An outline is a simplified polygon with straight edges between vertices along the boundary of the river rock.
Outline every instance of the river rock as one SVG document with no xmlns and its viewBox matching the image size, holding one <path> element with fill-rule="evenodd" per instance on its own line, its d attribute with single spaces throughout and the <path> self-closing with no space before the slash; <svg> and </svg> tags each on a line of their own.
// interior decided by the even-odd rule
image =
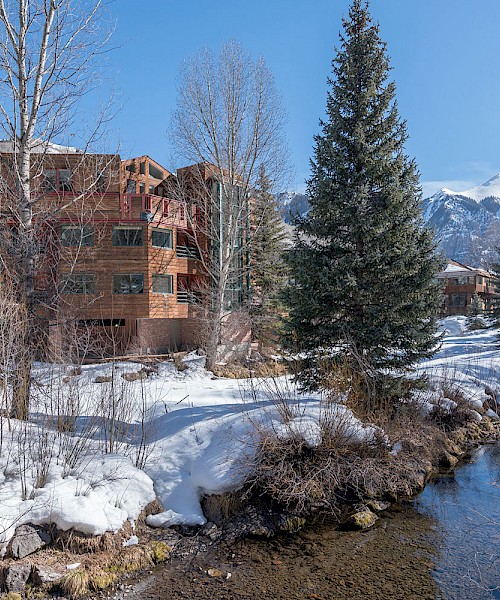
<svg viewBox="0 0 500 600">
<path fill-rule="evenodd" d="M 389 502 L 384 502 L 377 500 L 373 499 L 368 502 L 367 505 L 373 512 L 378 512 L 383 511 L 388 509 L 391 505 Z"/>
<path fill-rule="evenodd" d="M 39 565 L 34 565 L 33 567 L 32 578 L 33 582 L 36 586 L 40 586 L 46 584 L 52 584 L 60 580 L 64 576 L 67 571 L 65 569 L 62 565 L 49 566 Z"/>
<path fill-rule="evenodd" d="M 373 526 L 379 517 L 375 514 L 367 507 L 363 509 L 358 511 L 352 515 L 348 520 L 347 524 L 352 528 L 360 530 L 364 530 L 368 529 Z"/>
<path fill-rule="evenodd" d="M 14 558 L 21 559 L 35 552 L 46 545 L 51 543 L 51 537 L 49 533 L 42 528 L 31 524 L 26 524 L 17 528 L 10 545 L 10 555 Z"/>
<path fill-rule="evenodd" d="M 8 592 L 15 592 L 20 593 L 24 591 L 26 583 L 30 575 L 32 568 L 30 564 L 11 564 L 6 570 L 4 574 L 4 585 Z"/>
<path fill-rule="evenodd" d="M 446 451 L 443 451 L 439 459 L 439 465 L 446 468 L 451 468 L 455 467 L 458 462 L 459 459 L 455 456 Z"/>
<path fill-rule="evenodd" d="M 485 413 L 486 415 L 486 416 L 495 421 L 499 421 L 500 419 L 499 415 L 494 411 L 491 409 L 490 409 Z"/>
</svg>

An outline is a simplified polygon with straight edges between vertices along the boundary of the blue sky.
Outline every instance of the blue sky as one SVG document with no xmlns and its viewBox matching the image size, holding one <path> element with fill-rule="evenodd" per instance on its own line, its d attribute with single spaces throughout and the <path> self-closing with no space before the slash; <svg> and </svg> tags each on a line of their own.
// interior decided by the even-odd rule
<svg viewBox="0 0 500 600">
<path fill-rule="evenodd" d="M 115 0 L 109 8 L 117 22 L 114 44 L 118 46 L 108 57 L 107 75 L 101 89 L 104 98 L 112 85 L 120 95 L 120 109 L 110 126 L 110 145 L 120 143 L 121 157 L 148 154 L 171 170 L 179 166 L 172 162 L 172 150 L 166 133 L 176 96 L 176 80 L 179 64 L 203 45 L 216 50 L 232 36 L 255 57 L 263 56 L 273 73 L 288 115 L 287 135 L 295 170 L 293 188 L 303 191 L 313 145 L 313 135 L 319 131 L 319 119 L 324 113 L 328 77 L 342 19 L 349 9 L 349 0 L 311 0 L 307 3 L 294 0 L 189 0 Z M 480 183 L 500 171 L 500 0 L 371 0 L 371 14 L 380 24 L 382 37 L 388 44 L 400 113 L 408 124 L 407 154 L 416 158 L 426 195 L 444 186 L 460 191 Z"/>
</svg>

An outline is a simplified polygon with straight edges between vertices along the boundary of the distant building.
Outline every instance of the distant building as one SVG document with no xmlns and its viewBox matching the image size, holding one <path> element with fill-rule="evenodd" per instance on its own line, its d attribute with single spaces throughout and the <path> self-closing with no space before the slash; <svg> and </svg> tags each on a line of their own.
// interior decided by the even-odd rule
<svg viewBox="0 0 500 600">
<path fill-rule="evenodd" d="M 441 272 L 437 275 L 438 279 L 442 280 L 444 285 L 444 301 L 441 310 L 441 316 L 462 315 L 468 314 L 469 309 L 474 293 L 477 293 L 482 303 L 483 310 L 486 312 L 490 311 L 494 293 L 493 276 L 486 270 L 479 268 L 474 268 L 463 264 L 453 260 L 449 260 L 445 270 Z"/>
</svg>

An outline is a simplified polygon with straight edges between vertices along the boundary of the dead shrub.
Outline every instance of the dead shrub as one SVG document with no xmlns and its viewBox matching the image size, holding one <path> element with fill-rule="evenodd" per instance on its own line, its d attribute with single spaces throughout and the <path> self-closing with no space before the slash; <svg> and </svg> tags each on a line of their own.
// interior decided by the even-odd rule
<svg viewBox="0 0 500 600">
<path fill-rule="evenodd" d="M 378 452 L 371 456 L 369 449 L 346 445 L 336 448 L 332 445 L 309 448 L 302 439 L 295 437 L 280 439 L 272 434 L 261 439 L 254 474 L 247 480 L 249 485 L 247 494 L 255 491 L 266 494 L 288 509 L 300 513 L 308 513 L 318 508 L 326 509 L 333 514 L 339 516 L 343 505 L 347 502 L 355 502 L 361 500 L 366 494 L 371 495 L 382 490 L 387 482 L 387 474 Z"/>
<path fill-rule="evenodd" d="M 175 367 L 176 367 L 177 371 L 182 372 L 186 370 L 188 368 L 184 361 L 185 356 L 186 357 L 187 353 L 185 352 L 179 352 L 181 353 L 177 353 L 173 354 L 173 358 Z"/>
<path fill-rule="evenodd" d="M 217 365 L 213 370 L 214 375 L 218 377 L 237 379 L 260 378 L 276 378 L 287 374 L 288 371 L 286 363 L 274 361 L 255 361 L 243 363 L 230 363 Z"/>
</svg>

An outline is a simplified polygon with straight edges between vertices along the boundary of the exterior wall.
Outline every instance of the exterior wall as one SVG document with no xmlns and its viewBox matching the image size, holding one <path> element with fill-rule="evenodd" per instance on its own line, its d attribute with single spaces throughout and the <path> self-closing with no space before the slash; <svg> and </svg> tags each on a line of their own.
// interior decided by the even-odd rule
<svg viewBox="0 0 500 600">
<path fill-rule="evenodd" d="M 191 204 L 186 205 L 171 198 L 175 176 L 147 156 L 131 159 L 122 163 L 118 155 L 87 155 L 75 153 L 33 156 L 34 196 L 40 196 L 35 205 L 35 220 L 45 224 L 40 228 L 44 249 L 35 278 L 39 295 L 44 301 L 44 319 L 51 324 L 48 328 L 53 355 L 63 356 L 68 351 L 79 353 L 84 344 L 78 345 L 75 339 L 94 340 L 96 353 L 110 354 L 123 353 L 130 344 L 156 352 L 198 346 L 202 324 L 196 306 L 191 302 L 209 288 L 210 283 L 198 253 L 199 248 L 208 257 L 210 250 L 207 236 L 203 233 L 201 219 L 212 192 L 213 174 L 206 165 L 195 165 L 180 170 L 188 182 Z M 69 226 L 93 227 L 93 246 L 64 247 L 60 242 L 62 228 Z M 95 277 L 95 293 L 60 293 L 63 276 L 87 274 Z M 143 246 L 113 246 L 112 239 L 113 226 L 127 226 L 142 227 Z M 115 274 L 144 274 L 144 293 L 115 294 L 113 288 Z M 236 316 L 226 330 L 226 346 L 232 348 L 249 342 L 249 333 Z M 173 293 L 154 293 L 152 289 L 153 275 L 172 275 Z M 173 248 L 152 247 L 152 233 L 155 229 L 171 231 Z M 11 155 L 2 154 L 0 162 L 0 174 L 6 182 L 11 180 Z M 9 214 L 9 195 L 0 191 L 0 211 L 4 217 Z M 71 170 L 71 184 L 59 187 L 59 170 Z M 48 190 L 49 173 L 57 173 L 57 190 Z M 68 336 L 67 325 L 71 321 L 78 330 Z M 134 181 L 136 193 L 127 194 L 127 184 L 131 190 Z M 54 215 L 46 223 L 44 219 L 53 211 Z M 141 183 L 146 193 L 139 193 Z M 74 342 L 78 348 L 68 349 Z"/>
<path fill-rule="evenodd" d="M 467 315 L 472 301 L 473 295 L 477 293 L 483 304 L 483 308 L 486 312 L 490 310 L 492 301 L 494 296 L 494 288 L 491 275 L 487 271 L 467 267 L 455 262 L 451 264 L 462 266 L 464 270 L 457 270 L 449 272 L 443 272 L 438 275 L 438 278 L 443 281 L 443 287 L 444 300 L 440 316 L 463 315 Z"/>
</svg>

